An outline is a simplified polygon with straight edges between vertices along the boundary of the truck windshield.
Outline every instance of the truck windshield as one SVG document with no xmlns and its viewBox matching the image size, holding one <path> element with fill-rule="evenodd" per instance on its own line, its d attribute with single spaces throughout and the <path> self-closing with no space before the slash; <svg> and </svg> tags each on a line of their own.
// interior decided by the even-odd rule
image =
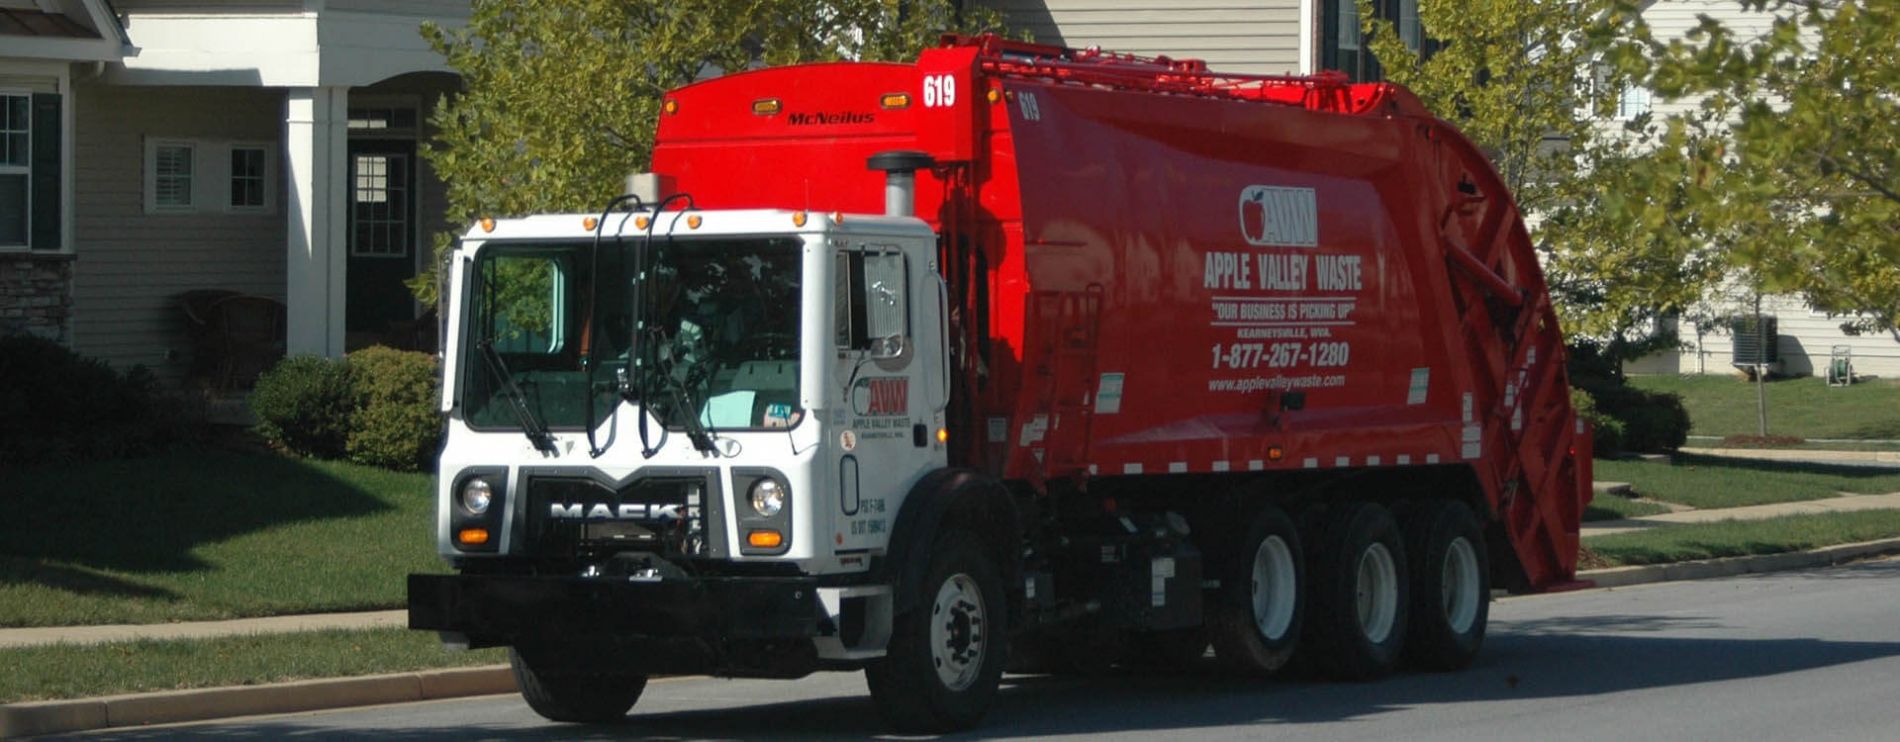
<svg viewBox="0 0 1900 742">
<path fill-rule="evenodd" d="M 621 393 L 640 400 L 670 427 L 685 427 L 689 413 L 716 430 L 788 427 L 798 422 L 798 335 L 800 312 L 800 242 L 793 237 L 655 240 L 643 289 L 635 293 L 632 253 L 640 239 L 602 245 L 596 260 L 588 242 L 494 244 L 483 251 L 475 267 L 462 396 L 465 419 L 476 429 L 512 429 L 521 425 L 508 397 L 518 388 L 529 410 L 551 429 L 580 429 L 589 417 L 585 405 L 593 403 L 595 423 L 606 420 Z M 636 295 L 645 306 L 646 332 L 635 343 Z M 482 363 L 482 343 L 491 343 L 502 364 Z M 582 357 L 593 358 L 592 390 Z M 589 315 L 590 292 L 596 279 L 600 284 Z"/>
</svg>

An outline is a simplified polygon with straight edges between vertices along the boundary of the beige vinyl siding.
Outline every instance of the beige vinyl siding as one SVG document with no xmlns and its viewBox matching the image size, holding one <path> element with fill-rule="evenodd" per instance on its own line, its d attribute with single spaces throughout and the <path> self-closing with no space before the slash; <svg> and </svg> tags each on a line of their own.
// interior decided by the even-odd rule
<svg viewBox="0 0 1900 742">
<path fill-rule="evenodd" d="M 1642 14 L 1657 41 L 1686 40 L 1689 33 L 1700 26 L 1700 16 L 1705 15 L 1720 21 L 1740 44 L 1769 33 L 1776 17 L 1776 13 L 1744 9 L 1736 0 L 1658 0 L 1644 9 Z M 1693 110 L 1697 105 L 1698 98 L 1668 100 L 1652 96 L 1652 110 L 1657 119 L 1682 111 Z"/>
<path fill-rule="evenodd" d="M 1893 378 L 1900 377 L 1900 340 L 1890 333 L 1878 332 L 1849 335 L 1841 331 L 1841 325 L 1852 318 L 1814 313 L 1799 297 L 1774 295 L 1763 299 L 1762 314 L 1777 318 L 1777 347 L 1783 375 L 1822 375 L 1834 345 L 1850 347 L 1855 374 Z M 1677 332 L 1685 347 L 1678 352 L 1654 354 L 1627 365 L 1628 373 L 1722 374 L 1735 372 L 1732 362 L 1733 339 L 1725 321 L 1713 321 L 1702 327 L 1688 321 L 1680 322 Z M 1737 299 L 1715 308 L 1736 314 L 1747 314 L 1750 309 L 1749 302 Z"/>
<path fill-rule="evenodd" d="M 147 87 L 81 85 L 76 86 L 76 110 L 74 343 L 79 352 L 105 360 L 120 368 L 142 363 L 168 382 L 182 378 L 192 355 L 176 296 L 191 289 L 226 289 L 283 300 L 285 283 L 286 195 L 282 182 L 275 183 L 270 213 L 226 213 L 223 199 L 229 196 L 224 186 L 197 190 L 220 195 L 188 214 L 145 214 L 143 207 L 144 143 L 147 137 L 215 142 L 265 143 L 281 180 L 283 93 L 251 88 Z M 215 177 L 221 168 L 212 168 L 198 177 Z"/>
<path fill-rule="evenodd" d="M 1134 0 L 987 0 L 985 4 L 1002 12 L 1011 31 L 1028 31 L 1040 42 L 1079 48 L 1098 46 L 1104 50 L 1150 56 L 1203 59 L 1216 71 L 1263 74 L 1286 74 L 1300 71 L 1300 0 L 1261 0 L 1253 3 L 1234 0 L 1181 0 L 1175 3 Z"/>
</svg>

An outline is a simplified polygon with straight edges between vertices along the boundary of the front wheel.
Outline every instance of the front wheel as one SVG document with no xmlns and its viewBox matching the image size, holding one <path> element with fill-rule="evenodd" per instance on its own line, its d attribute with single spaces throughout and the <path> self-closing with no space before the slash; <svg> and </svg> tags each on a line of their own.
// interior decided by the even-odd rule
<svg viewBox="0 0 1900 742">
<path fill-rule="evenodd" d="M 621 721 L 641 696 L 648 679 L 646 675 L 587 672 L 575 669 L 562 662 L 557 652 L 525 652 L 511 648 L 509 655 L 513 673 L 524 699 L 537 714 L 554 721 L 597 724 Z"/>
<path fill-rule="evenodd" d="M 972 728 L 985 714 L 995 694 L 1007 659 L 1008 637 L 1005 600 L 999 571 L 974 534 L 951 530 L 936 542 L 917 605 L 895 618 L 886 656 L 866 667 L 867 684 L 881 714 L 893 725 L 905 732 L 940 733 Z"/>
</svg>

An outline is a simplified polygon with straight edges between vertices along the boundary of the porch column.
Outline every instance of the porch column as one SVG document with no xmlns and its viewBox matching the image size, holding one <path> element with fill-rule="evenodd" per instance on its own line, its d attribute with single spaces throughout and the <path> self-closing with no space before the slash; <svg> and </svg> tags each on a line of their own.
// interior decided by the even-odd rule
<svg viewBox="0 0 1900 742">
<path fill-rule="evenodd" d="M 338 358 L 344 353 L 345 291 L 347 249 L 345 197 L 347 174 L 347 86 L 291 88 L 286 97 L 283 140 L 287 149 L 286 168 L 287 250 L 286 303 L 288 311 L 287 351 L 291 354 L 313 354 Z"/>
</svg>

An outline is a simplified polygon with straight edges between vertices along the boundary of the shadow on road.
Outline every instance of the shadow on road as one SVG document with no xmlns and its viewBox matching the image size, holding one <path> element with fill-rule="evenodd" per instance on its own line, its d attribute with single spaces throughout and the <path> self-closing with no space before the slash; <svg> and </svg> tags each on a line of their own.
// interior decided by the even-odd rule
<svg viewBox="0 0 1900 742">
<path fill-rule="evenodd" d="M 1827 641 L 1808 639 L 1743 640 L 1626 635 L 1706 626 L 1704 619 L 1662 619 L 1634 616 L 1598 616 L 1568 627 L 1555 620 L 1516 623 L 1492 636 L 1477 666 L 1453 675 L 1406 673 L 1371 684 L 1253 681 L 1220 676 L 1213 671 L 1167 675 L 1129 673 L 1087 678 L 1008 676 L 993 710 L 980 731 L 983 737 L 1186 731 L 1238 726 L 1346 721 L 1421 705 L 1599 695 L 1673 686 L 1767 677 L 1900 655 L 1900 643 Z M 478 723 L 393 730 L 327 727 L 324 717 L 110 734 L 109 739 L 200 739 L 344 736 L 385 740 L 491 738 L 531 739 L 864 737 L 885 731 L 867 694 L 744 706 L 744 685 L 713 680 L 690 680 L 653 686 L 648 693 L 718 705 L 715 709 L 635 714 L 626 726 L 596 729 L 559 725 L 521 727 Z M 1564 632 L 1625 632 L 1615 635 Z"/>
</svg>

